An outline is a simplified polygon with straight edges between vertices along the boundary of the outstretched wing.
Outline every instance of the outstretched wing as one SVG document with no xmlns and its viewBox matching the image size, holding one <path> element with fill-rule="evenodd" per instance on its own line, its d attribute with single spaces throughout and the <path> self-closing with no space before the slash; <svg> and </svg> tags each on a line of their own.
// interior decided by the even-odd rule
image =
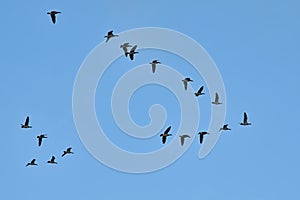
<svg viewBox="0 0 300 200">
<path fill-rule="evenodd" d="M 168 134 L 169 130 L 170 132 L 171 127 L 170 125 L 165 131 L 164 134 Z"/>
<path fill-rule="evenodd" d="M 55 157 L 53 155 L 51 158 L 51 162 L 55 162 Z"/>
<path fill-rule="evenodd" d="M 182 136 L 180 136 L 181 144 L 182 147 L 184 144 L 184 137 Z"/>
<path fill-rule="evenodd" d="M 125 54 L 127 57 L 128 51 L 128 50 L 126 46 L 124 46 L 122 47 Z"/>
<path fill-rule="evenodd" d="M 217 92 L 215 94 L 215 102 L 219 102 L 219 96 Z"/>
<path fill-rule="evenodd" d="M 52 13 L 50 14 L 53 24 L 57 23 L 56 22 L 56 17 L 55 13 Z"/>
<path fill-rule="evenodd" d="M 129 54 L 130 59 L 133 60 L 134 58 L 134 54 L 132 53 L 133 54 Z"/>
<path fill-rule="evenodd" d="M 70 146 L 68 149 L 67 147 L 67 152 L 70 152 L 72 148 Z"/>
<path fill-rule="evenodd" d="M 38 146 L 41 146 L 42 141 L 42 137 L 40 135 L 38 138 Z"/>
<path fill-rule="evenodd" d="M 244 124 L 247 124 L 248 118 L 246 112 L 244 112 L 244 119 L 243 120 Z"/>
<path fill-rule="evenodd" d="M 33 160 L 29 163 L 32 165 L 34 165 L 36 160 L 37 159 L 31 159 Z"/>
<path fill-rule="evenodd" d="M 187 83 L 188 85 L 187 81 L 183 81 L 184 85 L 184 89 L 187 90 Z"/>
<path fill-rule="evenodd" d="M 201 94 L 204 88 L 204 86 L 201 86 L 199 90 L 198 91 L 199 94 Z"/>
<path fill-rule="evenodd" d="M 152 63 L 152 72 L 155 73 L 156 68 L 156 64 L 154 63 Z"/>
<path fill-rule="evenodd" d="M 162 139 L 162 143 L 165 144 L 167 136 L 164 136 L 163 134 Z"/>
<path fill-rule="evenodd" d="M 131 48 L 130 52 L 133 53 L 134 53 L 137 47 L 137 45 L 135 45 Z"/>
<path fill-rule="evenodd" d="M 202 144 L 203 140 L 203 135 L 204 134 L 200 133 L 200 144 Z"/>
<path fill-rule="evenodd" d="M 25 124 L 23 125 L 28 126 L 29 124 L 29 116 L 27 116 L 25 122 Z"/>
</svg>

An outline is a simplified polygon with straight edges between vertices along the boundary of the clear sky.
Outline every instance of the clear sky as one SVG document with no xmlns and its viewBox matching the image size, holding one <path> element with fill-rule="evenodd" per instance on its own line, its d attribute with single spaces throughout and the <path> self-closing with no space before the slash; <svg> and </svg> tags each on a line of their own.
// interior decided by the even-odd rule
<svg viewBox="0 0 300 200">
<path fill-rule="evenodd" d="M 299 96 L 300 14 L 300 2 L 295 0 L 281 1 L 203 1 L 139 1 L 135 0 L 102 2 L 98 1 L 18 1 L 12 0 L 1 2 L 0 88 L 1 94 L 1 136 L 0 199 L 164 199 L 226 199 L 233 200 L 300 199 L 299 188 L 300 176 L 298 120 L 299 107 L 298 102 Z M 77 133 L 72 111 L 72 92 L 77 73 L 86 56 L 98 45 L 104 42 L 104 36 L 110 29 L 117 33 L 140 27 L 160 27 L 176 30 L 192 38 L 204 47 L 216 64 L 222 76 L 226 92 L 227 102 L 226 121 L 232 129 L 230 132 L 223 132 L 212 152 L 201 161 L 198 157 L 200 145 L 197 136 L 187 151 L 175 163 L 161 170 L 144 174 L 135 174 L 120 172 L 103 165 L 88 152 Z M 144 139 L 139 141 L 123 135 L 112 120 L 110 108 L 98 102 L 103 96 L 105 103 L 109 102 L 112 87 L 120 76 L 137 65 L 146 64 L 155 58 L 170 66 L 174 65 L 186 65 L 186 68 L 176 68 L 185 76 L 191 76 L 195 81 L 191 85 L 195 91 L 204 83 L 203 78 L 190 68 L 187 62 L 165 52 L 151 51 L 145 56 L 147 50 L 141 50 L 134 62 L 121 58 L 113 63 L 99 84 L 96 95 L 96 114 L 104 129 L 111 133 L 107 135 L 115 144 L 129 151 L 140 152 L 153 151 L 163 147 L 158 133 L 148 142 Z M 152 104 L 160 103 L 165 106 L 168 118 L 164 128 L 172 124 L 173 133 L 177 131 L 180 120 L 178 103 L 170 91 L 156 85 L 148 85 L 135 92 L 130 101 L 130 113 L 137 124 L 144 125 L 149 123 L 147 112 Z M 211 100 L 207 93 L 199 102 L 201 113 L 199 131 L 208 129 L 210 116 Z M 248 114 L 253 126 L 245 127 L 239 126 L 245 110 Z M 54 26 L 46 13 L 52 10 L 61 11 Z M 49 137 L 44 140 L 42 146 L 38 148 L 36 136 L 45 132 Z M 28 114 L 32 128 L 27 130 L 19 128 Z M 72 147 L 75 154 L 61 158 L 61 153 L 68 147 Z M 56 156 L 58 165 L 50 165 L 46 163 L 52 155 Z M 38 166 L 24 167 L 33 158 L 37 159 Z M 168 139 L 179 140 L 176 136 Z M 101 83 L 109 85 L 103 88 Z"/>
</svg>

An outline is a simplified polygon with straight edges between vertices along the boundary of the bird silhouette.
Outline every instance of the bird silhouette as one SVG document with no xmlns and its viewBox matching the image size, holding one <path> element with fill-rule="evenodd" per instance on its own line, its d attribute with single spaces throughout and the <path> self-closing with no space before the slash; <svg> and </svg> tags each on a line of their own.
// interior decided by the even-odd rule
<svg viewBox="0 0 300 200">
<path fill-rule="evenodd" d="M 57 23 L 56 22 L 56 14 L 60 14 L 62 12 L 56 11 L 51 11 L 46 13 L 49 14 L 51 17 L 53 24 Z"/>
<path fill-rule="evenodd" d="M 247 125 L 251 125 L 252 124 L 248 122 L 248 119 L 247 114 L 248 113 L 244 112 L 244 116 L 242 124 L 241 122 L 240 125 L 247 126 Z"/>
<path fill-rule="evenodd" d="M 31 128 L 33 127 L 29 125 L 29 117 L 27 116 L 24 124 L 21 124 L 21 128 Z"/>
<path fill-rule="evenodd" d="M 172 136 L 172 134 L 169 134 L 169 132 L 171 128 L 171 126 L 169 126 L 164 132 L 163 134 L 160 134 L 160 137 L 162 137 L 162 142 L 164 145 L 168 136 Z"/>
<path fill-rule="evenodd" d="M 57 162 L 55 162 L 55 156 L 52 156 L 50 160 L 48 161 L 47 162 L 47 163 L 52 164 L 57 164 Z"/>
<path fill-rule="evenodd" d="M 38 141 L 38 146 L 41 146 L 43 138 L 47 138 L 47 135 L 46 134 L 42 134 L 38 136 L 37 135 Z"/>
<path fill-rule="evenodd" d="M 224 124 L 226 125 L 222 125 L 224 126 L 218 130 L 220 131 L 225 130 L 226 131 L 227 130 L 231 130 L 228 126 L 228 124 Z"/>
<path fill-rule="evenodd" d="M 189 78 L 186 78 L 182 80 L 184 85 L 184 89 L 187 90 L 187 88 L 188 82 L 192 82 L 194 81 Z"/>
<path fill-rule="evenodd" d="M 152 72 L 155 73 L 156 67 L 157 64 L 161 64 L 162 63 L 157 60 L 153 60 L 153 61 L 148 64 L 151 64 L 152 68 Z"/>
<path fill-rule="evenodd" d="M 36 159 L 32 159 L 32 161 L 28 163 L 27 163 L 26 167 L 29 166 L 35 166 L 33 165 L 37 166 L 36 162 L 35 164 Z"/>
<path fill-rule="evenodd" d="M 217 105 L 222 104 L 219 100 L 219 96 L 217 92 L 215 94 L 215 100 L 211 103 Z"/>
<path fill-rule="evenodd" d="M 198 96 L 206 94 L 204 93 L 203 92 L 204 86 L 201 86 L 199 90 L 195 93 L 194 92 L 195 96 L 197 96 L 198 98 Z"/>
<path fill-rule="evenodd" d="M 120 48 L 122 48 L 126 57 L 127 57 L 128 53 L 128 47 L 132 47 L 132 45 L 130 45 L 127 41 L 125 44 L 124 42 L 121 46 L 120 44 Z"/>
<path fill-rule="evenodd" d="M 183 146 L 186 138 L 190 138 L 190 136 L 186 134 L 184 135 L 180 135 L 179 138 L 180 136 L 181 146 Z"/>
<path fill-rule="evenodd" d="M 113 30 L 112 30 L 108 32 L 106 36 L 104 36 L 106 39 L 106 44 L 111 38 L 115 37 L 118 37 L 118 35 L 114 35 L 113 32 Z"/>
<path fill-rule="evenodd" d="M 134 58 L 134 54 L 140 53 L 135 51 L 137 47 L 137 45 L 135 45 L 131 48 L 130 52 L 125 53 L 126 58 L 129 53 L 129 56 L 132 61 Z"/>
<path fill-rule="evenodd" d="M 67 150 L 63 152 L 62 157 L 66 155 L 67 154 L 73 154 L 75 153 L 70 150 L 73 148 L 70 147 L 66 149 Z"/>
<path fill-rule="evenodd" d="M 199 133 L 200 140 L 200 144 L 202 144 L 204 136 L 205 135 L 210 133 L 206 132 L 199 132 L 198 135 Z"/>
</svg>

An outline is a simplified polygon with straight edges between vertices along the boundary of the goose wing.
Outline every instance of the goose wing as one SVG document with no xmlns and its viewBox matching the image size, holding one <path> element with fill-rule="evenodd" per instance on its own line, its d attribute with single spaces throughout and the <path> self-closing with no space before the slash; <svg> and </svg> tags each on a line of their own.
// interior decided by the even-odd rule
<svg viewBox="0 0 300 200">
<path fill-rule="evenodd" d="M 53 23 L 54 25 L 56 22 L 56 14 L 53 12 L 52 11 L 50 15 Z"/>
<path fill-rule="evenodd" d="M 165 144 L 167 136 L 163 135 L 162 138 L 162 143 Z"/>
<path fill-rule="evenodd" d="M 41 146 L 42 142 L 42 137 L 40 136 L 38 136 L 38 146 Z"/>
<path fill-rule="evenodd" d="M 137 47 L 137 45 L 135 45 L 131 48 L 130 53 L 132 53 L 132 55 L 135 51 Z"/>
<path fill-rule="evenodd" d="M 23 125 L 28 126 L 29 124 L 29 117 L 27 115 L 25 122 L 25 124 Z"/>
<path fill-rule="evenodd" d="M 165 130 L 164 135 L 167 134 L 168 134 L 169 130 L 170 132 L 171 126 L 170 126 Z"/>
<path fill-rule="evenodd" d="M 152 62 L 152 72 L 155 73 L 156 68 L 156 64 Z"/>
<path fill-rule="evenodd" d="M 184 89 L 187 90 L 187 84 L 188 84 L 186 80 L 183 80 L 184 85 Z"/>
<path fill-rule="evenodd" d="M 215 94 L 215 102 L 219 102 L 219 96 L 217 92 Z"/>
<path fill-rule="evenodd" d="M 201 94 L 204 88 L 204 86 L 201 86 L 197 93 Z"/>
<path fill-rule="evenodd" d="M 31 159 L 33 160 L 29 163 L 32 165 L 34 165 L 36 160 L 37 159 Z"/>
<path fill-rule="evenodd" d="M 246 112 L 244 112 L 244 119 L 243 120 L 244 124 L 247 124 L 248 118 Z"/>
<path fill-rule="evenodd" d="M 52 156 L 50 162 L 55 162 L 55 156 Z"/>
<path fill-rule="evenodd" d="M 202 144 L 203 140 L 203 135 L 204 137 L 203 133 L 200 133 L 200 144 Z"/>
<path fill-rule="evenodd" d="M 182 147 L 184 144 L 184 136 L 180 136 L 181 144 Z"/>
</svg>

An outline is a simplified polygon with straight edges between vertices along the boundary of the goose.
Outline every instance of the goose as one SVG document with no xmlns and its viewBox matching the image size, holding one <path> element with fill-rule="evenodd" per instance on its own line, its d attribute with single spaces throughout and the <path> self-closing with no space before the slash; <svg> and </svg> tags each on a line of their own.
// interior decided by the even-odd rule
<svg viewBox="0 0 300 200">
<path fill-rule="evenodd" d="M 153 60 L 153 61 L 148 64 L 151 64 L 152 66 L 152 72 L 155 73 L 156 67 L 157 64 L 161 64 L 162 63 L 157 60 Z"/>
<path fill-rule="evenodd" d="M 185 145 L 184 144 L 185 138 L 190 138 L 190 136 L 185 134 L 186 135 L 180 135 L 179 138 L 180 136 L 181 146 Z"/>
<path fill-rule="evenodd" d="M 222 125 L 224 126 L 218 130 L 220 131 L 223 130 L 227 131 L 225 130 L 231 130 L 228 126 L 228 124 L 224 124 L 226 125 Z"/>
<path fill-rule="evenodd" d="M 252 124 L 248 122 L 248 119 L 247 114 L 248 113 L 244 112 L 244 116 L 242 124 L 241 122 L 240 125 L 245 126 L 250 125 Z"/>
<path fill-rule="evenodd" d="M 131 60 L 135 59 L 134 58 L 134 54 L 140 53 L 135 51 L 137 47 L 137 45 L 135 45 L 131 48 L 130 52 L 125 53 L 125 54 L 127 58 L 128 53 Z"/>
<path fill-rule="evenodd" d="M 198 133 L 200 137 L 200 144 L 202 144 L 204 135 L 209 134 L 208 132 L 200 132 Z"/>
<path fill-rule="evenodd" d="M 112 30 L 108 32 L 106 36 L 104 36 L 106 39 L 106 44 L 108 42 L 110 38 L 117 37 L 118 37 L 118 35 L 114 35 L 113 32 L 113 30 Z"/>
<path fill-rule="evenodd" d="M 31 128 L 33 127 L 29 125 L 29 117 L 27 116 L 24 124 L 21 124 L 21 128 Z"/>
<path fill-rule="evenodd" d="M 189 78 L 186 78 L 182 80 L 184 85 L 184 89 L 187 90 L 187 86 L 188 82 L 193 82 L 193 80 Z"/>
<path fill-rule="evenodd" d="M 131 47 L 133 46 L 131 45 L 127 42 L 125 44 L 124 42 L 121 46 L 120 44 L 120 48 L 122 48 L 126 57 L 127 57 L 128 53 L 128 49 L 126 48 Z"/>
<path fill-rule="evenodd" d="M 26 168 L 28 166 L 33 166 L 33 165 L 37 166 L 36 162 L 35 164 L 36 159 L 32 159 L 32 161 L 26 164 Z"/>
<path fill-rule="evenodd" d="M 47 163 L 52 164 L 57 164 L 57 162 L 55 162 L 55 156 L 52 156 L 50 160 L 48 161 L 47 162 Z"/>
<path fill-rule="evenodd" d="M 217 92 L 215 94 L 215 98 L 214 102 L 211 103 L 217 105 L 222 104 L 223 103 L 219 102 L 219 96 Z"/>
<path fill-rule="evenodd" d="M 160 137 L 162 137 L 162 142 L 164 145 L 168 136 L 172 136 L 172 134 L 169 134 L 169 132 L 171 128 L 171 126 L 169 126 L 164 132 L 163 134 L 160 134 Z"/>
<path fill-rule="evenodd" d="M 201 96 L 199 95 L 203 95 L 206 93 L 203 93 L 204 86 L 201 86 L 197 92 L 195 93 L 194 93 L 196 97 Z"/>
<path fill-rule="evenodd" d="M 62 12 L 56 11 L 51 11 L 46 13 L 49 14 L 51 17 L 53 24 L 57 23 L 56 22 L 56 14 L 60 14 Z"/>
<path fill-rule="evenodd" d="M 38 141 L 38 146 L 41 146 L 43 138 L 47 138 L 47 135 L 46 134 L 42 134 L 38 136 L 37 135 Z"/>
<path fill-rule="evenodd" d="M 70 150 L 73 148 L 70 147 L 66 149 L 67 150 L 63 152 L 62 157 L 66 155 L 67 154 L 73 154 L 75 153 Z"/>
</svg>

